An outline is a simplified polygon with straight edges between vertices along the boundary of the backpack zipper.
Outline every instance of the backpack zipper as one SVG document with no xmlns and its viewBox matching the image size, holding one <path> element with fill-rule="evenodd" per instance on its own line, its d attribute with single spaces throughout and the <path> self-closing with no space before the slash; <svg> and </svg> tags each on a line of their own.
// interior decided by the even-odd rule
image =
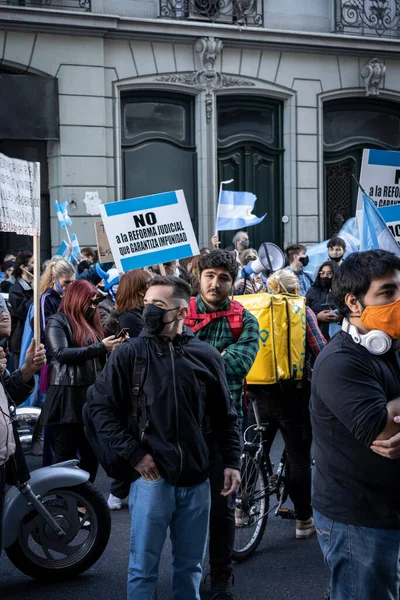
<svg viewBox="0 0 400 600">
<path fill-rule="evenodd" d="M 176 387 L 176 375 L 175 370 L 174 351 L 173 346 L 171 342 L 169 342 L 170 353 L 171 357 L 172 368 L 173 388 L 175 404 L 176 416 L 176 425 L 177 445 L 179 450 L 180 456 L 180 467 L 179 474 L 175 480 L 178 481 L 183 469 L 183 455 L 181 446 L 179 440 L 179 428 L 178 407 L 178 403 Z"/>
</svg>

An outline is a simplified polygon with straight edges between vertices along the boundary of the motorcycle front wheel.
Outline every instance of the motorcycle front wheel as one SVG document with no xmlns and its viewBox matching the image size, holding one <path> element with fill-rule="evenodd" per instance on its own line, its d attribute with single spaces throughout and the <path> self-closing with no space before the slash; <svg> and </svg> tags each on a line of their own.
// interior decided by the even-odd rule
<svg viewBox="0 0 400 600">
<path fill-rule="evenodd" d="M 87 570 L 99 559 L 106 547 L 110 536 L 111 526 L 110 513 L 103 495 L 91 483 L 87 482 L 74 487 L 55 489 L 48 492 L 42 496 L 42 502 L 65 533 L 65 536 L 59 537 L 35 510 L 28 513 L 20 524 L 17 539 L 6 551 L 11 562 L 21 571 L 30 577 L 48 582 L 57 582 L 73 578 Z"/>
</svg>

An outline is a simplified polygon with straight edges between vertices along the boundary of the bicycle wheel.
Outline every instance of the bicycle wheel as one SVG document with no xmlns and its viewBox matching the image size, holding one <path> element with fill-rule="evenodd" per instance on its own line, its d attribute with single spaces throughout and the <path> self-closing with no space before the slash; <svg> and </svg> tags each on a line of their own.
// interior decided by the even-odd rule
<svg viewBox="0 0 400 600">
<path fill-rule="evenodd" d="M 246 559 L 256 550 L 263 536 L 267 524 L 269 505 L 269 482 L 267 473 L 264 464 L 256 461 L 253 455 L 245 451 L 242 456 L 241 473 L 241 484 L 236 495 L 236 501 L 235 520 L 236 524 L 234 545 L 233 552 L 233 559 L 237 561 L 242 561 Z"/>
</svg>

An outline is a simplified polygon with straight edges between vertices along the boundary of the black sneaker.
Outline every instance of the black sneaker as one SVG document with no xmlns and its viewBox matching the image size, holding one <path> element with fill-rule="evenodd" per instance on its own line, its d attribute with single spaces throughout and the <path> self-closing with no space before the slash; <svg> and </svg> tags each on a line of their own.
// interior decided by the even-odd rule
<svg viewBox="0 0 400 600">
<path fill-rule="evenodd" d="M 231 592 L 231 585 L 230 581 L 232 578 L 232 586 L 233 584 L 233 575 L 223 574 L 216 576 L 211 575 L 211 600 L 235 600 Z"/>
</svg>

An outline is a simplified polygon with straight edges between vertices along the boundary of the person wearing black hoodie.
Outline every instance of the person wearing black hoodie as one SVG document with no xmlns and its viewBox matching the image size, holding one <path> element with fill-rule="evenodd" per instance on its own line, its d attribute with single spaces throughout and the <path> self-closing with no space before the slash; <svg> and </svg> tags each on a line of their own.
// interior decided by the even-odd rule
<svg viewBox="0 0 400 600">
<path fill-rule="evenodd" d="M 339 268 L 336 262 L 328 260 L 321 265 L 315 282 L 308 291 L 306 295 L 306 304 L 310 307 L 317 317 L 318 324 L 322 333 L 327 340 L 330 340 L 329 331 L 329 327 L 330 323 L 338 322 L 342 319 L 334 311 L 336 307 L 333 296 L 331 291 L 334 278 L 337 273 Z"/>
<path fill-rule="evenodd" d="M 129 461 L 132 469 L 132 484 L 130 490 L 130 507 L 132 518 L 128 588 L 128 600 L 154 597 L 157 583 L 158 567 L 168 528 L 171 536 L 173 561 L 172 594 L 176 600 L 200 600 L 201 565 L 207 543 L 210 504 L 209 467 L 208 431 L 212 430 L 224 463 L 224 482 L 221 494 L 226 497 L 235 494 L 240 482 L 240 438 L 236 414 L 228 388 L 223 358 L 215 348 L 199 340 L 184 324 L 190 299 L 190 287 L 177 277 L 156 277 L 148 283 L 143 314 L 144 329 L 140 336 L 122 344 L 109 359 L 102 373 L 88 392 L 88 407 L 96 431 L 113 449 L 115 453 Z M 132 394 L 136 357 L 141 357 L 146 366 L 138 391 L 138 409 L 132 418 Z"/>
</svg>

